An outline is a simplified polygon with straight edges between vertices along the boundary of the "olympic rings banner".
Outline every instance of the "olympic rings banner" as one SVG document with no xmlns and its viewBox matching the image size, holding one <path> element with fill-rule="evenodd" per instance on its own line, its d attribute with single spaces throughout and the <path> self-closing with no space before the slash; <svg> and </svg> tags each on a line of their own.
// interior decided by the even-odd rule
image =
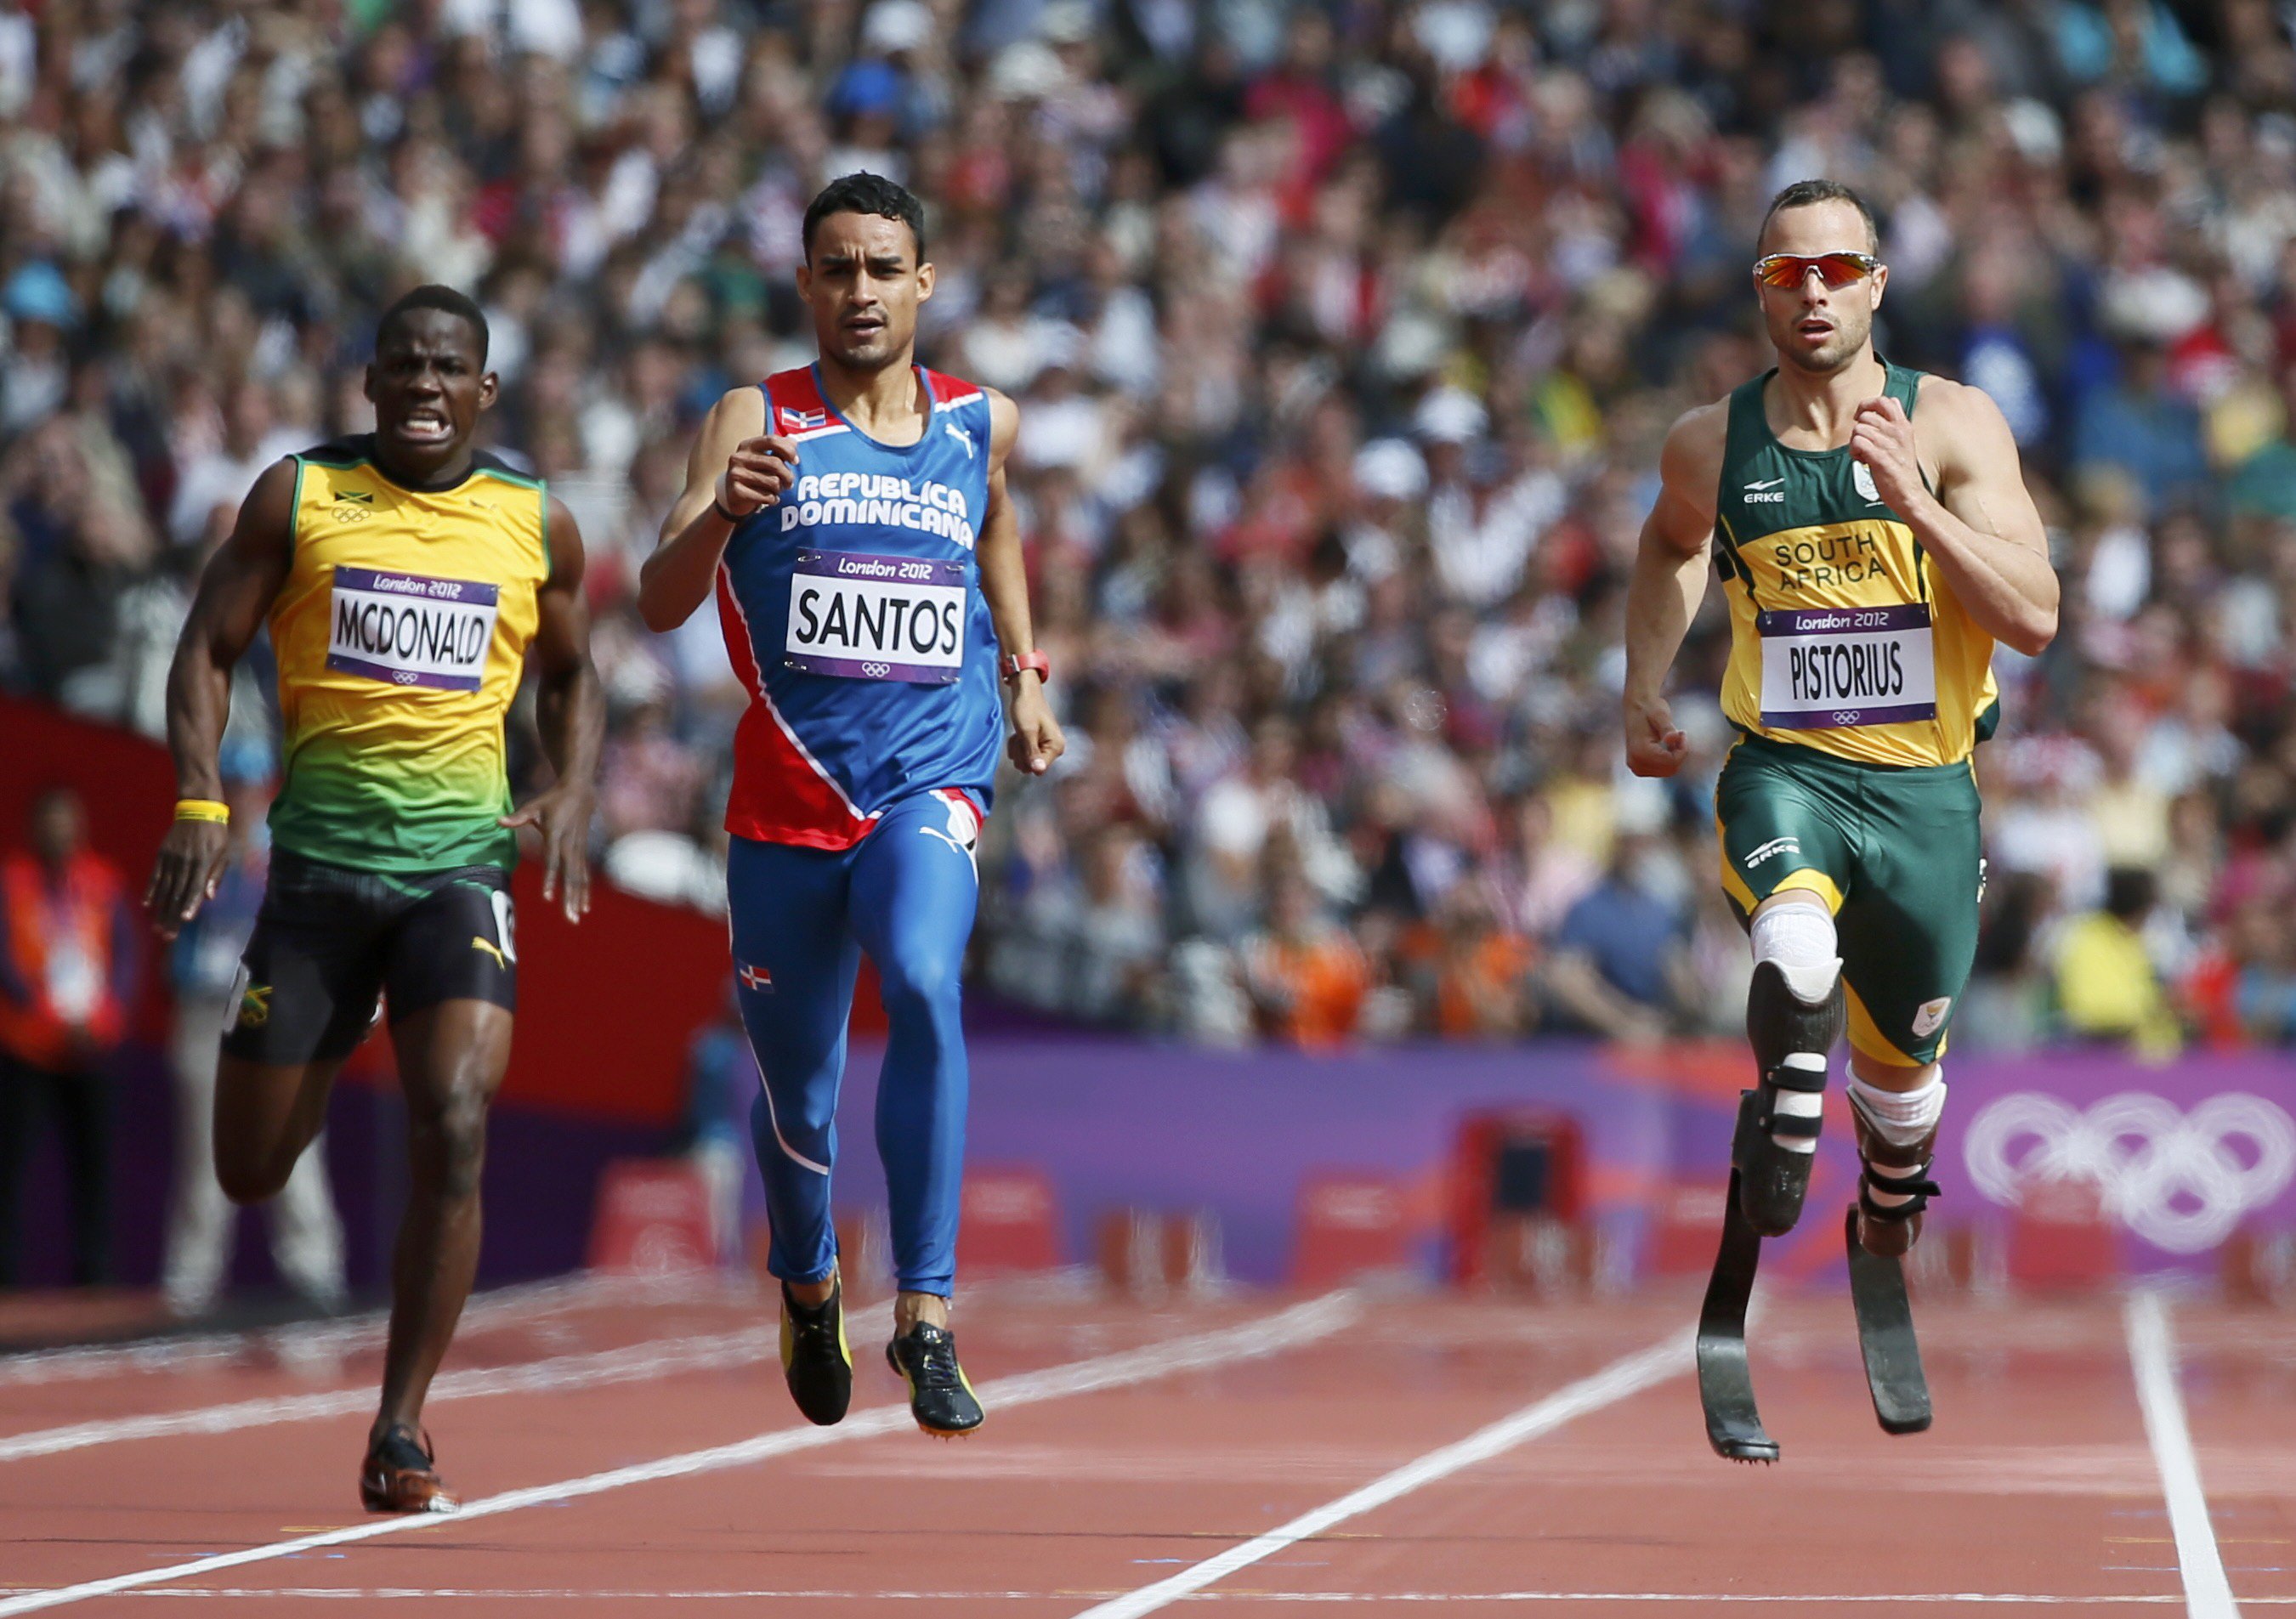
<svg viewBox="0 0 2296 1619">
<path fill-rule="evenodd" d="M 1947 1060 L 1950 1095 L 1939 1158 L 1939 1181 L 2003 1212 L 2019 1206 L 2035 1187 L 2053 1182 L 2087 1181 L 2095 1187 L 2106 1215 L 2135 1239 L 2131 1260 L 2144 1266 L 2195 1259 L 2210 1252 L 2243 1227 L 2280 1230 L 2296 1227 L 2296 1074 L 2284 1058 L 2264 1055 L 2188 1056 L 2163 1067 L 2087 1051 L 2038 1054 L 2028 1058 Z"/>
</svg>

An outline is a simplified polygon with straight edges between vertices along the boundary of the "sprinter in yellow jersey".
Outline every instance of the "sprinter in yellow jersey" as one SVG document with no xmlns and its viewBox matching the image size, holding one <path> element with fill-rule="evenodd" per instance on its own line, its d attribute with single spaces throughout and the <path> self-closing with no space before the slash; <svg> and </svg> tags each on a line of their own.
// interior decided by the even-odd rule
<svg viewBox="0 0 2296 1619">
<path fill-rule="evenodd" d="M 580 536 L 562 503 L 472 443 L 479 417 L 496 398 L 482 312 L 459 291 L 429 285 L 406 294 L 382 316 L 366 381 L 377 431 L 291 456 L 262 475 L 202 578 L 175 658 L 167 711 L 181 796 L 147 898 L 160 930 L 170 937 L 212 893 L 226 848 L 217 765 L 233 667 L 267 621 L 279 672 L 285 777 L 269 819 L 275 856 L 218 1069 L 215 1138 L 217 1176 L 234 1199 L 250 1203 L 275 1194 L 321 1125 L 332 1079 L 386 1002 L 408 1114 L 412 1186 L 398 1239 L 381 1396 L 360 1479 L 363 1502 L 376 1512 L 449 1509 L 419 1423 L 422 1403 L 471 1287 L 480 1240 L 480 1181 L 487 1110 L 507 1067 L 517 955 L 507 884 L 519 828 L 532 828 L 544 853 L 543 891 L 576 920 L 587 907 L 586 846 L 603 707 L 589 651 Z M 512 812 L 505 768 L 504 719 L 529 660 L 538 673 L 538 720 L 556 784 Z"/>
<path fill-rule="evenodd" d="M 1643 530 L 1628 595 L 1624 718 L 1628 765 L 1640 776 L 1671 776 L 1685 756 L 1664 694 L 1667 674 L 1705 591 L 1710 555 L 1731 609 L 1732 650 L 1722 706 L 1741 735 L 1717 789 L 1724 887 L 1750 928 L 1756 965 L 1747 1020 L 1760 1075 L 1752 1119 L 1734 1152 L 1744 1220 L 1760 1235 L 1783 1234 L 1798 1218 L 1818 1132 L 1830 1049 L 1848 1019 L 1852 1117 L 1864 1165 L 1857 1236 L 1870 1254 L 1900 1255 L 1915 1239 L 1945 1091 L 1938 1059 L 1974 956 L 1982 865 L 1972 751 L 1998 720 L 1989 655 L 1996 641 L 2037 654 L 2054 635 L 2059 590 L 2009 428 L 1980 390 L 1889 365 L 1874 352 L 1870 330 L 1888 282 L 1870 209 L 1845 186 L 1807 181 L 1780 192 L 1765 219 L 1753 278 L 1777 368 L 1676 423 L 1663 446 L 1660 495 Z"/>
</svg>

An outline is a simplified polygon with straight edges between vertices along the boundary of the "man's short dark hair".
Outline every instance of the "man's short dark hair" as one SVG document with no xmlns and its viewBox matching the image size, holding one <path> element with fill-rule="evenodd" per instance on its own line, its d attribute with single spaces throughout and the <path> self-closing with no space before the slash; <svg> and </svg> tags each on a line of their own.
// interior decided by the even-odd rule
<svg viewBox="0 0 2296 1619">
<path fill-rule="evenodd" d="M 1860 195 L 1851 188 L 1837 181 L 1821 178 L 1797 182 L 1785 187 L 1773 198 L 1763 217 L 1758 241 L 1766 235 L 1769 223 L 1780 211 L 1831 201 L 1844 202 L 1855 209 L 1865 224 L 1868 253 L 1879 255 L 1879 233 L 1873 210 Z"/>
<path fill-rule="evenodd" d="M 825 217 L 842 212 L 883 217 L 907 224 L 912 232 L 918 263 L 922 263 L 927 250 L 923 209 L 918 198 L 906 188 L 882 176 L 865 172 L 844 176 L 824 187 L 807 208 L 802 225 L 803 245 L 808 263 L 816 226 Z"/>
<path fill-rule="evenodd" d="M 419 310 L 435 310 L 458 318 L 470 324 L 478 339 L 478 361 L 483 367 L 489 346 L 488 323 L 480 306 L 464 293 L 442 284 L 430 283 L 414 288 L 397 299 L 381 315 L 377 327 L 377 348 L 379 351 L 396 326 L 408 315 Z"/>
</svg>

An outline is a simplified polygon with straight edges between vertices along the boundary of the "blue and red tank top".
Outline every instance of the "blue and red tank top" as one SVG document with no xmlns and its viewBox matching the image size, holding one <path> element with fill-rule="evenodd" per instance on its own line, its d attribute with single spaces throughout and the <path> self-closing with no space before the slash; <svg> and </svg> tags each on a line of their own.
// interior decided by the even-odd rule
<svg viewBox="0 0 2296 1619">
<path fill-rule="evenodd" d="M 980 588 L 975 547 L 987 514 L 991 428 L 988 398 L 979 387 L 919 368 L 931 401 L 924 434 L 911 446 L 887 446 L 865 435 L 829 405 L 815 366 L 773 374 L 762 383 L 768 430 L 799 445 L 798 482 L 776 503 L 736 523 L 718 572 L 718 598 L 727 646 L 751 699 L 736 732 L 727 830 L 755 840 L 840 851 L 860 841 L 891 805 L 918 792 L 956 790 L 985 816 L 1004 734 L 994 631 Z"/>
</svg>

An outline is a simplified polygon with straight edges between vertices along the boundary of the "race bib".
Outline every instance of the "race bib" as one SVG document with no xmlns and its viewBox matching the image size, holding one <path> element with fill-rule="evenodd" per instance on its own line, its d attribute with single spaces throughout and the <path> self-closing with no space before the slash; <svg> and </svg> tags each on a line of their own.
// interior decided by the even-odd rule
<svg viewBox="0 0 2296 1619">
<path fill-rule="evenodd" d="M 498 609 L 498 585 L 338 566 L 332 577 L 328 667 L 399 685 L 470 692 L 480 689 Z"/>
<path fill-rule="evenodd" d="M 1930 609 L 1921 602 L 1870 608 L 1773 610 L 1757 616 L 1762 651 L 1761 720 L 1766 728 L 1788 729 L 1857 727 L 1934 719 L 1936 687 Z"/>
<path fill-rule="evenodd" d="M 784 662 L 791 669 L 838 677 L 952 684 L 963 667 L 968 588 L 963 561 L 808 550 L 800 552 L 791 583 Z"/>
</svg>

